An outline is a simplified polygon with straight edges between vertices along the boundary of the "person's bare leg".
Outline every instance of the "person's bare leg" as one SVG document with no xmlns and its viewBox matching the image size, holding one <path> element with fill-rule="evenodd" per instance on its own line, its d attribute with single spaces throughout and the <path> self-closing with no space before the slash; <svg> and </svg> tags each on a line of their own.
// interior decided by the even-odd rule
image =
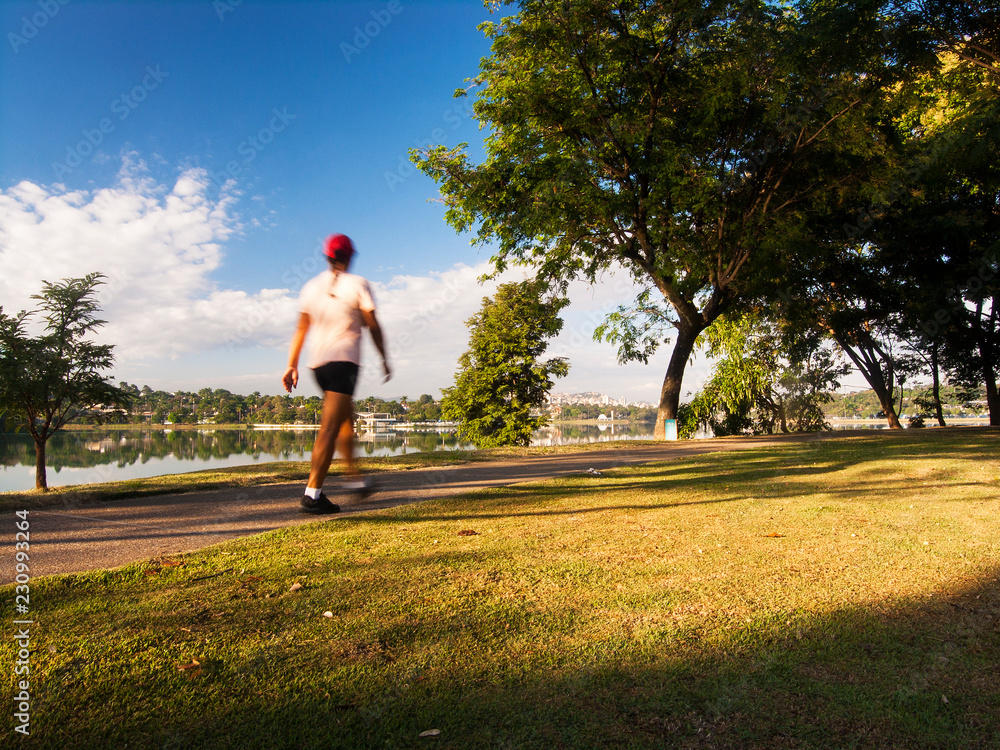
<svg viewBox="0 0 1000 750">
<path fill-rule="evenodd" d="M 351 430 L 352 400 L 350 395 L 331 392 L 327 391 L 325 396 L 320 428 L 313 448 L 310 474 L 307 487 L 321 489 L 326 478 L 336 447 L 346 423 L 346 428 Z M 347 463 L 348 468 L 353 465 L 353 454 Z M 353 430 L 352 432 L 352 449 L 353 447 Z"/>
<path fill-rule="evenodd" d="M 342 489 L 355 493 L 360 498 L 366 497 L 373 491 L 373 486 L 369 478 L 360 474 L 356 465 L 354 448 L 356 435 L 352 425 L 353 420 L 349 418 L 342 426 L 337 438 L 337 449 L 344 461 L 345 474 L 347 479 L 342 485 Z"/>
<path fill-rule="evenodd" d="M 336 445 L 337 451 L 344 463 L 344 474 L 349 477 L 353 478 L 358 476 L 355 457 L 355 435 L 352 422 L 351 414 L 342 424 L 339 432 L 336 437 Z"/>
</svg>

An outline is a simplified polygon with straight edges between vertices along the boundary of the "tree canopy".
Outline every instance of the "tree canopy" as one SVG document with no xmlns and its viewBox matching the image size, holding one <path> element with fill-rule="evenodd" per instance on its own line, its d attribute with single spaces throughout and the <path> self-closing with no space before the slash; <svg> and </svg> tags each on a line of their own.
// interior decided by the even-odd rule
<svg viewBox="0 0 1000 750">
<path fill-rule="evenodd" d="M 511 263 L 534 266 L 539 278 L 562 281 L 580 276 L 596 283 L 603 271 L 624 267 L 645 289 L 633 303 L 623 305 L 597 333 L 619 345 L 619 359 L 645 361 L 672 335 L 673 349 L 661 389 L 657 429 L 677 414 L 683 374 L 699 334 L 724 313 L 776 286 L 775 268 L 815 202 L 858 189 L 891 142 L 883 122 L 884 98 L 907 69 L 905 57 L 890 50 L 893 37 L 884 33 L 880 2 L 775 4 L 767 2 L 683 1 L 523 0 L 516 15 L 483 26 L 492 43 L 492 55 L 482 61 L 474 112 L 489 132 L 484 162 L 471 164 L 463 146 L 411 153 L 416 165 L 439 183 L 448 222 L 459 231 L 476 230 L 478 243 L 495 244 L 494 267 L 499 271 Z"/>
<path fill-rule="evenodd" d="M 812 214 L 809 227 L 784 271 L 786 314 L 808 318 L 818 329 L 830 332 L 877 393 L 890 426 L 901 427 L 896 404 L 906 380 L 929 375 L 936 395 L 944 374 L 950 382 L 974 389 L 985 384 L 992 424 L 1000 424 L 1000 396 L 996 385 L 1000 366 L 1000 313 L 996 304 L 1000 287 L 1000 102 L 997 69 L 997 8 L 981 2 L 944 3 L 929 1 L 895 4 L 899 33 L 913 47 L 932 49 L 935 63 L 919 70 L 895 98 L 896 106 L 886 109 L 886 131 L 894 143 L 892 155 L 870 179 L 866 191 L 855 195 L 832 195 L 823 211 Z M 943 424 L 939 395 L 933 396 L 935 417 Z"/>
<path fill-rule="evenodd" d="M 1000 87 L 1000 6 L 989 0 L 898 0 L 894 9 L 908 28 L 909 33 L 922 38 L 925 43 L 956 58 L 968 67 L 977 69 L 991 77 L 994 86 Z"/>
</svg>

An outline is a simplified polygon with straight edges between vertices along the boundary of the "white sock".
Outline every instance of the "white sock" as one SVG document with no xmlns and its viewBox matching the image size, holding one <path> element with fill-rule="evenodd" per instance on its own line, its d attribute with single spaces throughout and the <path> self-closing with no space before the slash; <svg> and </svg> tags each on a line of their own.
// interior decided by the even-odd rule
<svg viewBox="0 0 1000 750">
<path fill-rule="evenodd" d="M 307 487 L 305 491 L 305 495 L 313 499 L 317 499 L 321 493 L 321 488 L 317 488 Z"/>
</svg>

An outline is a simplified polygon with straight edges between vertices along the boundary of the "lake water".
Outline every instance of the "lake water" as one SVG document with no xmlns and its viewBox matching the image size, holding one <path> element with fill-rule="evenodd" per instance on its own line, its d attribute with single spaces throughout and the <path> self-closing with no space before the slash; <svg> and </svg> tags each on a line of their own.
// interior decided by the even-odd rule
<svg viewBox="0 0 1000 750">
<path fill-rule="evenodd" d="M 242 430 L 209 428 L 196 430 L 128 430 L 102 429 L 62 431 L 51 437 L 47 448 L 48 486 L 94 483 L 276 461 L 304 461 L 309 459 L 316 429 L 266 429 Z M 360 434 L 357 449 L 358 457 L 390 456 L 423 451 L 471 449 L 473 445 L 460 442 L 453 433 L 407 430 Z M 546 446 L 628 439 L 652 439 L 653 424 L 577 425 L 560 424 L 547 427 L 535 433 L 531 445 Z M 34 447 L 29 435 L 23 434 L 0 434 L 0 492 L 28 490 L 34 488 Z M 888 427 L 885 423 L 833 423 L 834 429 L 867 429 Z M 967 420 L 966 424 L 988 424 L 987 420 Z M 711 437 L 707 433 L 695 437 Z"/>
<path fill-rule="evenodd" d="M 276 461 L 309 461 L 316 429 L 194 430 L 132 430 L 96 429 L 57 432 L 49 441 L 47 447 L 47 479 L 50 487 L 120 480 Z M 360 434 L 357 448 L 358 457 L 390 456 L 423 451 L 471 449 L 473 445 L 460 442 L 453 433 L 424 432 L 407 430 Z M 648 439 L 652 437 L 652 424 L 640 425 L 551 425 L 535 434 L 532 445 L 556 445 L 626 439 Z M 0 435 L 0 492 L 28 490 L 34 487 L 34 445 L 28 434 Z"/>
</svg>

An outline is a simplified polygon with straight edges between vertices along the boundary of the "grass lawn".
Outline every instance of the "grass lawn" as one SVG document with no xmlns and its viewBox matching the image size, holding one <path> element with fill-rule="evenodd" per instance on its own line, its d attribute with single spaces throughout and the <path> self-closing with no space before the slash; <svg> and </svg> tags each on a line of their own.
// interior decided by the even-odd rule
<svg viewBox="0 0 1000 750">
<path fill-rule="evenodd" d="M 32 580 L 31 747 L 62 748 L 997 748 L 1000 737 L 1000 431 L 971 429 L 894 432 L 745 450 L 512 487 L 315 523 L 232 542 L 199 553 L 92 573 Z M 0 658 L 12 665 L 16 646 L 5 637 Z M 8 614 L 15 590 L 0 588 Z M 13 694 L 12 669 L 6 669 L 5 684 Z"/>
</svg>

